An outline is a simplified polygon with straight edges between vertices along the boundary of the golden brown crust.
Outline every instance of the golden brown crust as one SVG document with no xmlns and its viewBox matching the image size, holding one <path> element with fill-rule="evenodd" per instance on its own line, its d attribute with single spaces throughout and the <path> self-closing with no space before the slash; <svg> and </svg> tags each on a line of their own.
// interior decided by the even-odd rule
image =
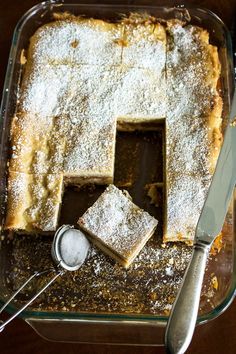
<svg viewBox="0 0 236 354">
<path fill-rule="evenodd" d="M 10 172 L 8 178 L 8 192 L 7 215 L 5 224 L 5 228 L 8 229 L 33 233 L 42 231 L 49 232 L 56 230 L 63 188 L 63 175 L 36 175 L 13 172 Z"/>
<path fill-rule="evenodd" d="M 50 151 L 49 142 L 51 138 L 52 120 L 45 120 L 43 121 L 41 117 L 32 113 L 18 113 L 13 118 L 11 128 L 11 134 L 10 134 L 12 154 L 9 163 L 9 170 L 13 172 L 20 172 L 32 174 L 33 173 L 51 173 L 48 170 L 48 162 Z"/>
</svg>

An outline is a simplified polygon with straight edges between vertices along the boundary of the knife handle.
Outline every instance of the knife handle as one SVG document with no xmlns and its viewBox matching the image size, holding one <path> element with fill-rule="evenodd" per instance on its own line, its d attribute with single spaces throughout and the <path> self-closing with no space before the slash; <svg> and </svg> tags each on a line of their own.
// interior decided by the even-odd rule
<svg viewBox="0 0 236 354">
<path fill-rule="evenodd" d="M 187 349 L 191 341 L 195 327 L 197 318 L 200 299 L 202 284 L 208 255 L 210 247 L 199 242 L 194 245 L 192 256 L 191 260 L 187 269 L 180 289 L 172 309 L 167 326 L 165 336 L 165 344 L 168 352 L 172 354 L 183 354 Z"/>
</svg>

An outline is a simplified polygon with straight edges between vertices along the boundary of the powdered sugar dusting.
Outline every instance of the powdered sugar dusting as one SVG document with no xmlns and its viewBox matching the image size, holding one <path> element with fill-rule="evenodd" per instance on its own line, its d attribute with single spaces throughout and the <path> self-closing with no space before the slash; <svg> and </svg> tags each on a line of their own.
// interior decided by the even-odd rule
<svg viewBox="0 0 236 354">
<path fill-rule="evenodd" d="M 47 24 L 39 29 L 31 40 L 31 45 L 30 50 L 35 63 L 46 64 L 44 63 L 59 64 L 68 64 L 72 63 L 94 65 L 117 65 L 121 64 L 122 47 L 119 45 L 118 40 L 122 38 L 123 28 L 121 24 L 110 24 L 104 21 L 96 20 L 80 19 L 78 18 L 74 21 L 58 21 L 48 24 Z"/>
<path fill-rule="evenodd" d="M 60 255 L 66 265 L 71 266 L 69 267 L 81 266 L 84 262 L 86 258 L 90 245 L 86 237 L 81 231 L 74 229 L 67 229 L 62 235 L 60 239 L 59 245 Z"/>
<path fill-rule="evenodd" d="M 151 69 L 129 68 L 124 68 L 122 71 L 122 78 L 118 84 L 115 96 L 116 106 L 116 117 L 123 117 L 128 121 L 134 119 L 138 120 L 143 117 L 147 119 L 155 119 L 164 118 L 166 115 L 166 83 L 164 71 L 158 72 Z M 164 65 L 162 69 L 164 70 Z"/>
<path fill-rule="evenodd" d="M 134 254 L 141 243 L 147 238 L 147 234 L 154 230 L 158 222 L 146 212 L 143 211 L 134 204 L 118 189 L 114 185 L 110 185 L 92 206 L 85 213 L 79 220 L 79 225 L 92 235 L 106 244 L 107 247 L 121 255 L 122 258 L 128 258 Z"/>
<path fill-rule="evenodd" d="M 104 171 L 112 178 L 113 174 L 116 119 L 120 116 L 130 119 L 134 117 L 144 117 L 155 118 L 164 117 L 166 108 L 165 95 L 165 83 L 164 76 L 160 77 L 154 72 L 138 68 L 106 67 L 83 65 L 77 66 L 59 65 L 55 66 L 47 65 L 42 72 L 41 67 L 36 66 L 34 70 L 23 82 L 23 91 L 21 96 L 19 109 L 32 120 L 35 116 L 37 126 L 39 116 L 51 126 L 47 144 L 50 149 L 46 149 L 41 145 L 36 147 L 37 151 L 32 151 L 35 157 L 28 170 L 23 161 L 16 169 L 25 172 L 53 173 L 57 171 L 67 174 L 94 173 Z M 17 149 L 19 157 L 25 153 Z M 34 137 L 37 136 L 38 127 L 34 132 Z M 24 150 L 25 146 L 21 144 L 20 148 Z M 30 149 L 34 149 L 34 143 Z"/>
<path fill-rule="evenodd" d="M 62 176 L 50 175 L 36 175 L 20 173 L 10 172 L 8 179 L 8 197 L 10 202 L 8 205 L 8 212 L 6 222 L 6 227 L 10 226 L 13 221 L 16 228 L 25 230 L 30 232 L 34 229 L 49 231 L 56 230 L 59 208 L 61 202 L 62 184 Z"/>
<path fill-rule="evenodd" d="M 22 195 L 25 194 L 26 196 L 27 184 L 28 183 L 27 179 L 22 178 L 22 175 L 20 174 L 14 174 L 13 178 L 10 177 L 12 176 L 9 176 L 8 181 L 8 192 L 10 195 L 15 204 L 15 205 L 22 202 Z M 12 206 L 13 210 L 15 209 L 15 206 Z"/>
<path fill-rule="evenodd" d="M 165 240 L 193 240 L 198 219 L 203 206 L 211 179 L 212 173 L 210 168 L 212 164 L 211 150 L 212 142 L 208 136 L 210 127 L 209 121 L 215 99 L 218 95 L 213 79 L 214 69 L 212 65 L 208 36 L 203 41 L 204 31 L 195 27 L 189 26 L 183 27 L 177 23 L 169 29 L 167 57 L 167 91 L 168 103 L 166 125 L 167 129 L 166 156 L 167 194 L 167 215 Z"/>
<path fill-rule="evenodd" d="M 166 33 L 164 27 L 159 24 L 142 24 L 126 24 L 124 27 L 124 45 L 122 53 L 122 64 L 132 67 L 139 67 L 151 70 L 155 72 L 160 76 L 165 67 L 166 55 Z"/>
<path fill-rule="evenodd" d="M 192 26 L 183 27 L 180 25 L 175 25 L 169 29 L 167 57 L 166 66 L 167 70 L 168 92 L 168 119 L 176 120 L 179 116 L 191 116 L 191 119 L 198 117 L 207 116 L 211 112 L 212 104 L 214 100 L 214 96 L 218 96 L 217 90 L 212 84 L 213 69 L 210 55 L 211 55 L 210 49 L 206 38 L 204 43 L 202 38 L 203 30 Z"/>
<path fill-rule="evenodd" d="M 120 73 L 119 69 L 90 66 L 85 65 L 71 68 L 64 65 L 59 65 L 55 67 L 49 66 L 42 72 L 38 66 L 29 78 L 24 83 L 24 90 L 20 101 L 22 102 L 20 108 L 24 115 L 33 119 L 39 117 L 48 122 L 50 127 L 47 139 L 47 146 L 30 144 L 32 152 L 35 156 L 28 170 L 24 160 L 21 162 L 22 166 L 18 167 L 21 171 L 35 173 L 59 172 L 80 174 L 82 169 L 84 174 L 88 173 L 92 170 L 95 174 L 100 171 L 106 171 L 109 176 L 113 177 L 115 135 L 116 126 L 114 97 L 114 80 L 119 81 Z M 24 155 L 25 145 L 21 143 L 17 150 L 19 157 Z M 34 140 L 37 136 L 38 128 L 34 132 Z M 46 163 L 42 164 L 43 159 Z"/>
<path fill-rule="evenodd" d="M 196 176 L 186 175 L 181 174 L 181 175 L 175 177 L 170 185 L 167 193 L 168 203 L 168 229 L 169 233 L 168 235 L 168 239 L 179 237 L 181 240 L 181 237 L 186 240 L 193 240 L 195 235 L 195 230 L 206 196 L 207 189 L 209 185 L 210 181 L 210 176 L 204 179 Z"/>
</svg>

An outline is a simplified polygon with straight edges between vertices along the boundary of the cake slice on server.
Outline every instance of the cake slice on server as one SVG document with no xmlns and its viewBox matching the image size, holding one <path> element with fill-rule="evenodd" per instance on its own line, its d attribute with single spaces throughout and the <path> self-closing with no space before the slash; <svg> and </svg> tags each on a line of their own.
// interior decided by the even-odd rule
<svg viewBox="0 0 236 354">
<path fill-rule="evenodd" d="M 79 219 L 78 223 L 81 228 L 88 233 L 92 240 L 97 246 L 99 248 L 126 268 L 129 266 L 148 240 L 153 234 L 156 228 L 158 221 L 140 208 L 132 202 L 128 192 L 123 192 L 113 185 L 109 185 L 104 192 L 90 208 Z"/>
</svg>

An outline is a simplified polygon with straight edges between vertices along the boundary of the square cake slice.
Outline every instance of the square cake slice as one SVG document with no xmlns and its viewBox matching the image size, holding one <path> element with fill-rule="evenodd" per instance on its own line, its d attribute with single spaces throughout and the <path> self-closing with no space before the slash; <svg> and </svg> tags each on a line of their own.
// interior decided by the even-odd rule
<svg viewBox="0 0 236 354">
<path fill-rule="evenodd" d="M 98 199 L 83 215 L 78 222 L 79 226 L 90 235 L 93 241 L 97 246 L 111 257 L 118 261 L 121 265 L 127 268 L 138 254 L 141 250 L 147 241 L 153 234 L 156 228 L 158 221 L 147 213 L 134 204 L 126 191 L 123 192 L 113 185 L 109 185 L 104 192 Z"/>
<path fill-rule="evenodd" d="M 97 19 L 70 16 L 72 18 L 58 20 L 41 26 L 31 38 L 28 53 L 28 59 L 32 64 L 40 65 L 49 63 L 53 65 L 63 64 L 61 63 L 72 65 L 76 64 L 99 65 L 107 66 L 112 65 L 117 65 L 121 64 L 122 47 L 120 43 L 123 33 L 123 26 L 119 23 L 111 23 Z"/>
<path fill-rule="evenodd" d="M 161 75 L 165 69 L 166 55 L 166 31 L 164 27 L 159 23 L 150 23 L 152 22 L 151 18 L 146 21 L 141 17 L 134 20 L 130 17 L 124 21 L 123 47 L 122 56 L 122 64 L 127 66 L 152 70 Z"/>
<path fill-rule="evenodd" d="M 5 229 L 13 230 L 19 232 L 34 233 L 49 232 L 56 231 L 58 219 L 60 209 L 63 186 L 63 175 L 61 174 L 56 175 L 50 174 L 46 175 L 36 174 L 29 174 L 13 172 L 10 172 L 8 178 L 8 188 L 7 215 L 5 225 Z"/>
<path fill-rule="evenodd" d="M 122 69 L 122 75 L 119 82 L 117 84 L 117 89 L 115 95 L 116 109 L 116 113 L 118 129 L 122 130 L 126 124 L 131 124 L 160 122 L 160 121 L 166 118 L 166 87 L 165 74 L 158 75 L 154 70 L 135 68 L 129 68 L 127 67 Z"/>
</svg>

